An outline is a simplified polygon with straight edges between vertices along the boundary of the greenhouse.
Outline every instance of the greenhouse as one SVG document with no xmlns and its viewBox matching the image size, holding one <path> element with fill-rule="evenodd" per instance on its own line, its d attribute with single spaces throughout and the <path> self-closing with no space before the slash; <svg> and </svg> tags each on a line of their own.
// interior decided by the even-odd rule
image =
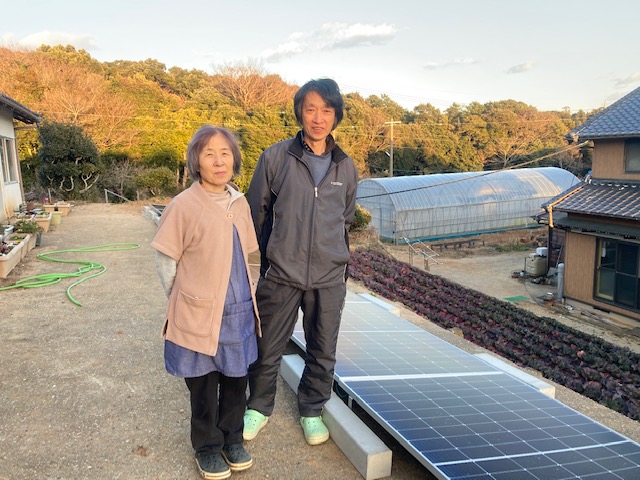
<svg viewBox="0 0 640 480">
<path fill-rule="evenodd" d="M 441 239 L 538 226 L 532 217 L 542 211 L 541 204 L 579 182 L 578 178 L 568 171 L 554 167 L 535 168 L 494 171 L 470 172 L 384 178 L 363 179 L 358 184 L 356 201 L 372 215 L 371 225 L 377 229 L 381 240 L 396 243 L 404 242 L 404 237 L 411 241 Z"/>
</svg>

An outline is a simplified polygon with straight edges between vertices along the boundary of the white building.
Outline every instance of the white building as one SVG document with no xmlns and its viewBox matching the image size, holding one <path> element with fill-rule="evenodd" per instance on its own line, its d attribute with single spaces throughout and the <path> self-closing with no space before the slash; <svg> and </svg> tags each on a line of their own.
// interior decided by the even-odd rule
<svg viewBox="0 0 640 480">
<path fill-rule="evenodd" d="M 28 125 L 40 123 L 42 117 L 18 102 L 0 92 L 0 167 L 1 171 L 0 182 L 0 223 L 11 217 L 14 211 L 25 201 L 16 141 L 16 120 Z"/>
</svg>

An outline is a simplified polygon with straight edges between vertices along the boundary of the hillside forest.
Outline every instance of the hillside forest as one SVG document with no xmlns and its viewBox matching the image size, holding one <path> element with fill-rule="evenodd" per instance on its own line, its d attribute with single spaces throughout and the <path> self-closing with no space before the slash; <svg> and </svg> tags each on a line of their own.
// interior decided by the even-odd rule
<svg viewBox="0 0 640 480">
<path fill-rule="evenodd" d="M 242 174 L 234 180 L 245 191 L 260 154 L 267 146 L 296 134 L 298 127 L 293 110 L 293 95 L 300 85 L 292 85 L 254 63 L 212 66 L 213 73 L 167 66 L 155 60 L 99 62 L 84 51 L 70 46 L 42 46 L 36 50 L 0 48 L 0 91 L 44 117 L 38 129 L 20 129 L 18 142 L 26 200 L 38 200 L 47 195 L 60 199 L 104 199 L 104 189 L 131 200 L 174 194 L 188 184 L 185 162 L 186 143 L 200 126 L 208 123 L 229 128 L 238 136 L 243 154 Z M 385 95 L 364 97 L 357 92 L 345 94 L 345 117 L 334 133 L 338 144 L 353 157 L 362 178 L 389 176 L 391 149 L 393 154 L 393 176 L 547 166 L 559 166 L 581 177 L 590 169 L 591 151 L 588 145 L 569 144 L 564 135 L 596 112 L 539 111 L 534 107 L 512 99 L 486 103 L 454 104 L 442 111 L 427 102 L 408 111 Z"/>
</svg>

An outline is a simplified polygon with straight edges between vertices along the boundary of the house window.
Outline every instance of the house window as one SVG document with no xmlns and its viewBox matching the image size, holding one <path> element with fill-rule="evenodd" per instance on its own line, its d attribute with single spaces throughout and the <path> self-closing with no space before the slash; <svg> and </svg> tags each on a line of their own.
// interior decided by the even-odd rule
<svg viewBox="0 0 640 480">
<path fill-rule="evenodd" d="M 0 136 L 0 168 L 2 171 L 2 179 L 4 183 L 9 182 L 9 173 L 8 164 L 6 160 L 6 153 L 4 147 L 4 139 Z"/>
<path fill-rule="evenodd" d="M 14 182 L 18 182 L 18 168 L 17 157 L 15 147 L 15 139 L 0 137 L 0 167 L 2 170 L 2 178 L 5 183 Z"/>
<path fill-rule="evenodd" d="M 625 140 L 625 172 L 640 172 L 640 139 L 634 138 Z"/>
<path fill-rule="evenodd" d="M 597 253 L 595 279 L 595 297 L 600 299 L 623 307 L 637 310 L 640 309 L 640 274 L 639 270 L 640 250 L 640 245 L 608 239 L 597 239 Z"/>
</svg>

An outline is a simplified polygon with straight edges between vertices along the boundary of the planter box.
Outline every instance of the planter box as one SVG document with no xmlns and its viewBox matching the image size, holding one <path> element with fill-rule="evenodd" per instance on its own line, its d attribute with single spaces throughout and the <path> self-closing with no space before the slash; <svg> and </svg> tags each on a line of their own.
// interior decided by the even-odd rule
<svg viewBox="0 0 640 480">
<path fill-rule="evenodd" d="M 23 258 L 27 255 L 28 252 L 34 248 L 36 243 L 36 239 L 35 235 L 20 233 L 22 234 L 14 234 L 8 239 L 11 241 L 20 242 L 17 246 L 13 248 L 11 253 L 20 247 L 20 257 Z"/>
<path fill-rule="evenodd" d="M 65 203 L 57 203 L 53 204 L 47 204 L 43 205 L 44 209 L 47 212 L 51 212 L 58 211 L 63 215 L 61 216 L 66 216 L 70 213 L 72 206 L 71 204 Z"/>
<path fill-rule="evenodd" d="M 57 204 L 58 211 L 60 211 L 62 215 L 62 216 L 66 216 L 70 213 L 72 206 L 71 204 Z"/>
<path fill-rule="evenodd" d="M 6 278 L 13 268 L 21 261 L 22 257 L 22 251 L 25 246 L 24 242 L 22 242 L 14 247 L 9 254 L 0 256 L 0 278 Z"/>
<path fill-rule="evenodd" d="M 46 212 L 48 216 L 42 216 L 36 215 L 34 219 L 33 220 L 38 223 L 38 224 L 42 229 L 44 233 L 48 232 L 49 228 L 50 228 L 52 216 L 52 212 Z"/>
<path fill-rule="evenodd" d="M 27 234 L 27 235 L 23 241 L 26 245 L 26 251 L 27 253 L 33 249 L 34 247 L 35 249 L 37 239 L 35 234 Z"/>
</svg>

